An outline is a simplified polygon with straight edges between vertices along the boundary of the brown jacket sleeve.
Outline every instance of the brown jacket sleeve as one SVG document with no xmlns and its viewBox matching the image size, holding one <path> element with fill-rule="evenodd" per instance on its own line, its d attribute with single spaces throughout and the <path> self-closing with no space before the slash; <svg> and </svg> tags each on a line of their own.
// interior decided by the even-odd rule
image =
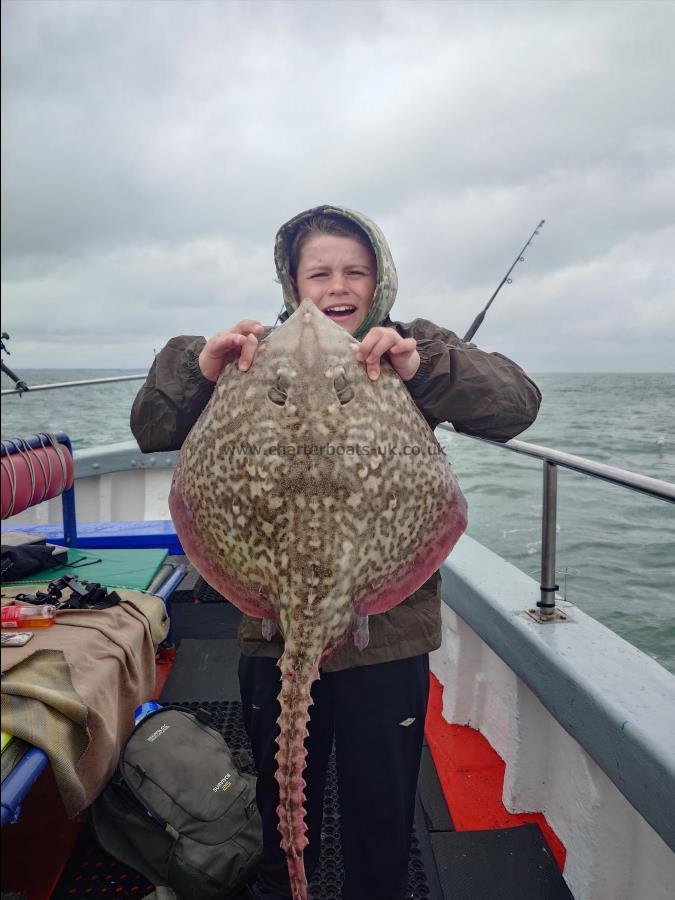
<svg viewBox="0 0 675 900">
<path fill-rule="evenodd" d="M 432 428 L 441 422 L 450 422 L 460 432 L 504 442 L 518 435 L 533 423 L 539 410 L 541 395 L 537 386 L 516 364 L 501 354 L 482 351 L 473 344 L 464 342 L 454 333 L 423 319 L 417 319 L 408 324 L 391 323 L 402 336 L 416 338 L 421 361 L 420 367 L 413 379 L 406 383 L 411 395 Z"/>
<path fill-rule="evenodd" d="M 210 398 L 215 385 L 201 374 L 198 363 L 198 357 L 205 343 L 205 337 L 181 336 L 171 339 L 156 357 L 145 382 L 136 397 L 131 410 L 130 426 L 141 450 L 146 453 L 159 451 L 179 449 Z"/>
</svg>

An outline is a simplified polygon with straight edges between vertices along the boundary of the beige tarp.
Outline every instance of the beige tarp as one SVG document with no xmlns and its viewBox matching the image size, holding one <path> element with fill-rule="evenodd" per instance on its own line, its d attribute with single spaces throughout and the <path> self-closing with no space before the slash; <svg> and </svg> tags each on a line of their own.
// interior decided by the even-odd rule
<svg viewBox="0 0 675 900">
<path fill-rule="evenodd" d="M 155 649 L 168 632 L 168 621 L 163 602 L 158 598 L 140 591 L 118 590 L 122 603 L 105 610 L 71 610 L 60 612 L 53 627 L 35 630 L 33 639 L 22 648 L 3 648 L 1 693 L 3 730 L 44 750 L 48 756 L 68 815 L 74 817 L 93 801 L 113 773 L 121 746 L 133 727 L 133 714 L 137 706 L 151 697 L 155 683 Z M 21 588 L 2 589 L 3 606 Z"/>
</svg>

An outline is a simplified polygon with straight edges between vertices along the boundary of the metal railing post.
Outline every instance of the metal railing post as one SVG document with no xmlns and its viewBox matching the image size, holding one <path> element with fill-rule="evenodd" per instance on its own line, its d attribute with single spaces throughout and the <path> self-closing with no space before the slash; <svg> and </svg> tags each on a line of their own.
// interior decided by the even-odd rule
<svg viewBox="0 0 675 900">
<path fill-rule="evenodd" d="M 543 618 L 552 618 L 555 614 L 555 593 L 559 586 L 555 582 L 556 542 L 557 492 L 557 465 L 545 459 L 543 466 L 542 534 L 540 600 L 537 605 Z"/>
</svg>

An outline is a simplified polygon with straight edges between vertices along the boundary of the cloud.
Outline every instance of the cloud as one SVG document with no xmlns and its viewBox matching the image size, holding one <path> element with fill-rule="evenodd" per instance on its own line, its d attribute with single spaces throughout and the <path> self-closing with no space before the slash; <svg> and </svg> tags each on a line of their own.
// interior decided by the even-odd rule
<svg viewBox="0 0 675 900">
<path fill-rule="evenodd" d="M 400 273 L 399 318 L 424 316 L 462 333 L 486 301 L 540 218 L 548 220 L 479 331 L 480 345 L 508 354 L 534 370 L 673 370 L 673 210 L 675 206 L 675 135 L 665 87 L 675 74 L 671 43 L 675 6 L 661 3 L 320 3 L 277 3 L 27 2 L 3 4 L 3 327 L 11 332 L 14 364 L 35 365 L 34 347 L 42 346 L 41 364 L 72 366 L 72 357 L 60 355 L 76 340 L 81 365 L 142 366 L 172 333 L 210 333 L 250 315 L 272 323 L 280 306 L 280 290 L 273 280 L 272 243 L 277 226 L 300 210 L 324 202 L 341 203 L 371 215 L 389 237 Z"/>
</svg>

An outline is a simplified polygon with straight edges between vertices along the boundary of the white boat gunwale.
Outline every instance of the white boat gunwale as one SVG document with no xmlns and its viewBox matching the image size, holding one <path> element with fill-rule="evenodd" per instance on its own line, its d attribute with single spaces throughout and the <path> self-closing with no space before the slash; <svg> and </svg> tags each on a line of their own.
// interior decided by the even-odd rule
<svg viewBox="0 0 675 900">
<path fill-rule="evenodd" d="M 657 662 L 569 602 L 562 602 L 569 621 L 542 625 L 525 614 L 537 602 L 539 587 L 535 580 L 471 538 L 463 536 L 442 568 L 442 601 L 460 617 L 541 701 L 547 710 L 580 745 L 671 849 L 675 852 L 675 722 L 675 677 Z"/>
</svg>

